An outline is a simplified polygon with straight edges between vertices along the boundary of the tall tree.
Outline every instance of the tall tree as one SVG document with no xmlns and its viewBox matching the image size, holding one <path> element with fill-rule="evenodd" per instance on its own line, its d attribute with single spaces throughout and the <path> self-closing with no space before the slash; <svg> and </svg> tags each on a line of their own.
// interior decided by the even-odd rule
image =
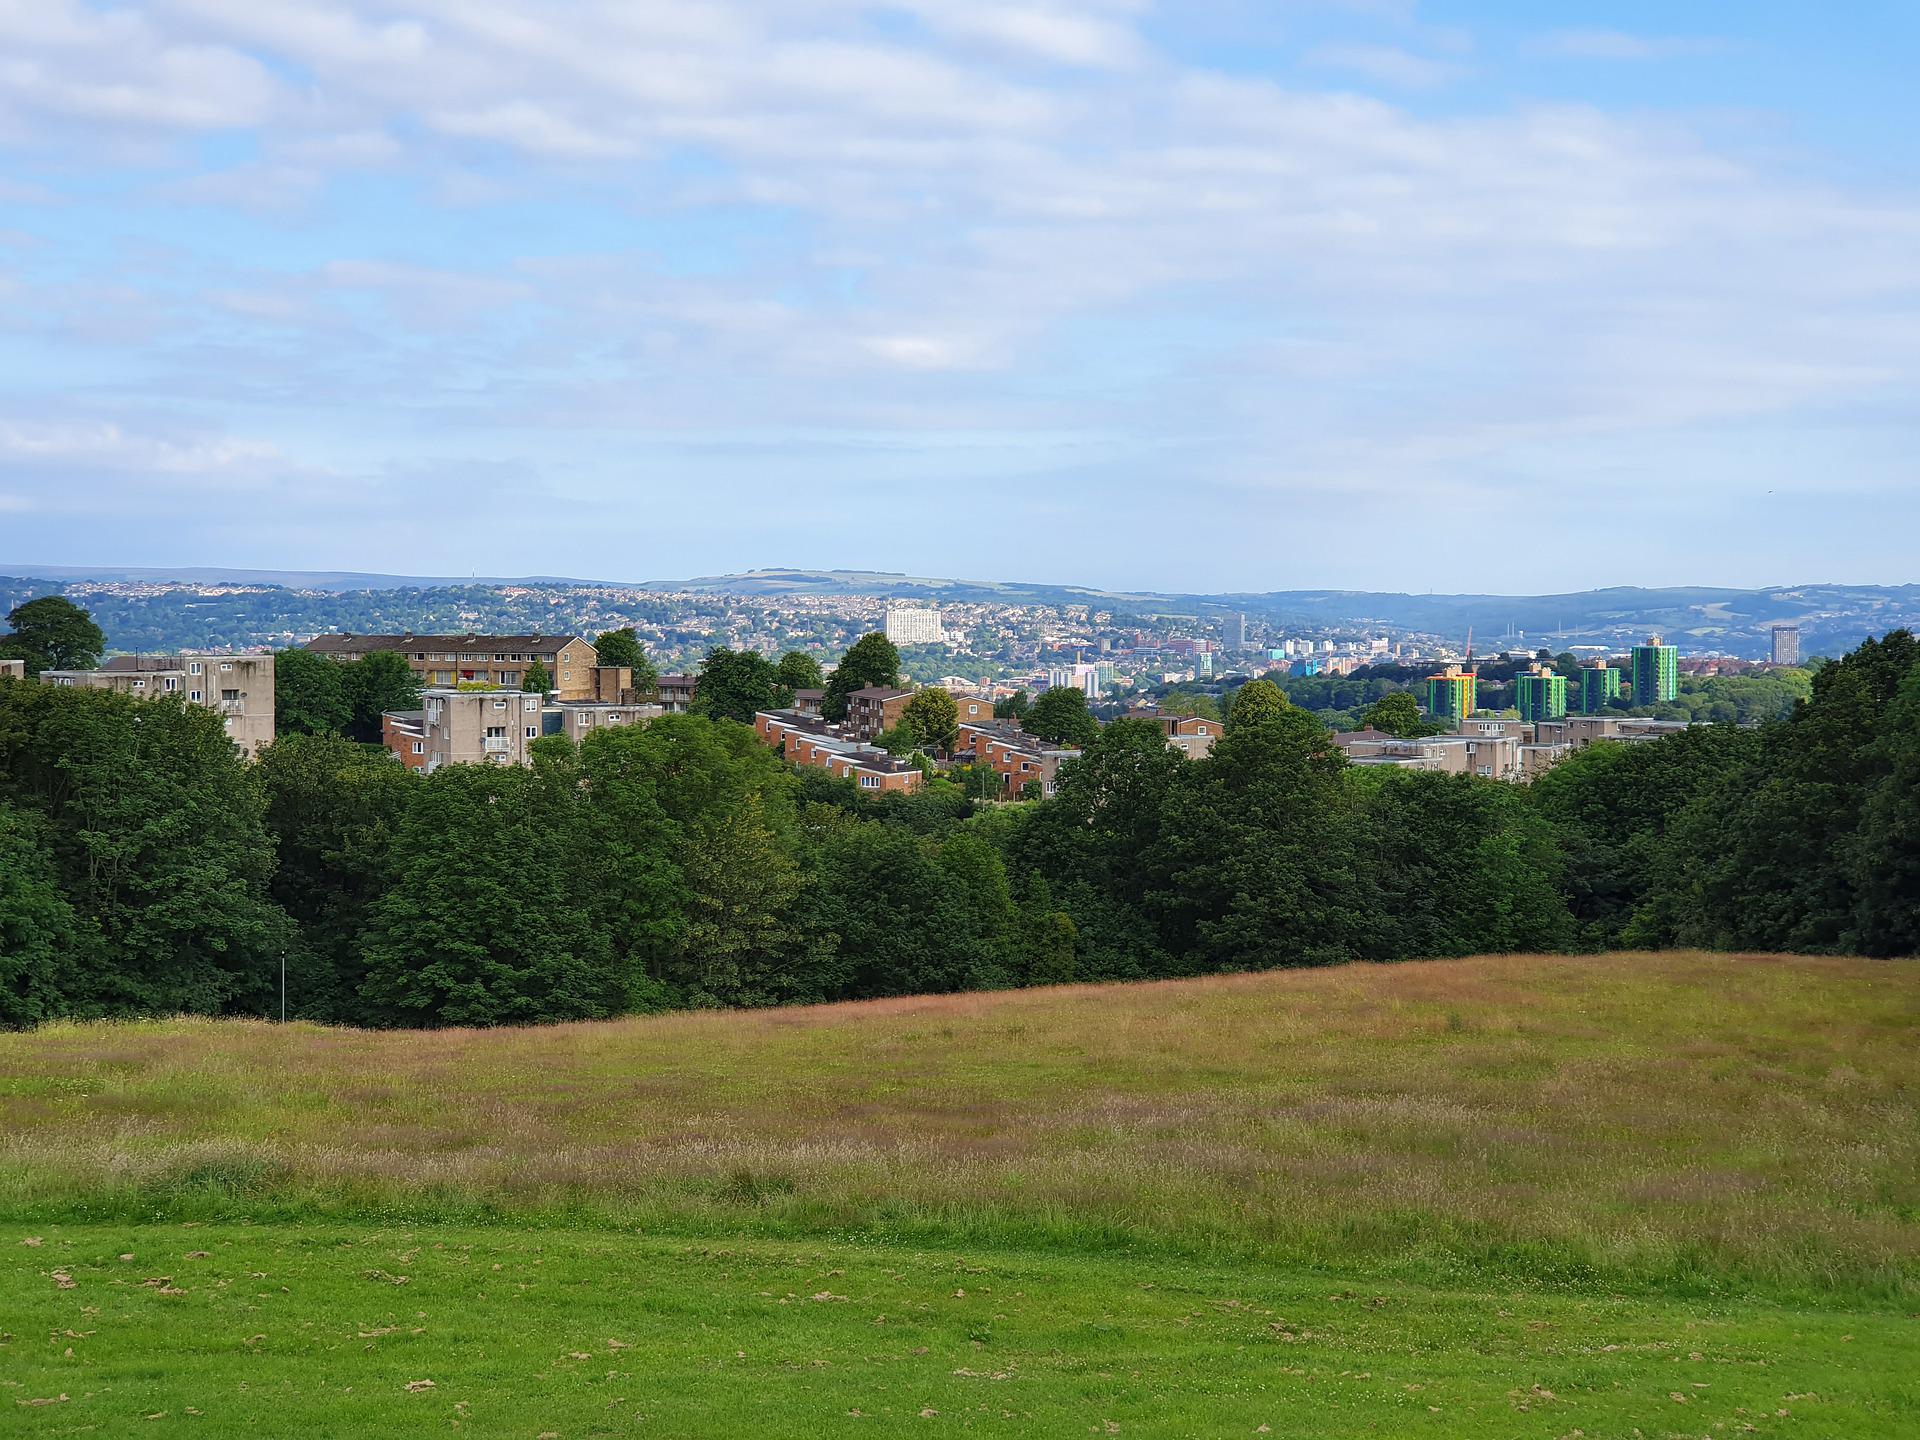
<svg viewBox="0 0 1920 1440">
<path fill-rule="evenodd" d="M 1418 703 L 1410 692 L 1396 691 L 1377 700 L 1359 716 L 1361 727 L 1376 730 L 1388 735 L 1403 738 L 1412 738 L 1428 733 L 1428 723 L 1420 711 Z"/>
<path fill-rule="evenodd" d="M 1159 918 L 1164 946 L 1198 971 L 1329 963 L 1354 957 L 1361 949 L 1352 805 L 1341 756 L 1317 718 L 1290 708 L 1266 720 L 1230 715 L 1227 730 L 1207 760 L 1186 765 L 1168 800 L 1154 854 L 1146 906 Z"/>
<path fill-rule="evenodd" d="M 910 728 L 922 746 L 932 751 L 950 752 L 957 740 L 959 714 L 957 702 L 949 692 L 939 687 L 930 687 L 918 691 L 909 699 L 902 711 L 902 724 Z"/>
<path fill-rule="evenodd" d="M 60 889 L 45 828 L 38 816 L 0 800 L 0 1028 L 25 1027 L 66 1014 L 87 1013 L 75 1005 L 84 969 L 97 963 L 90 929 L 83 924 Z"/>
<path fill-rule="evenodd" d="M 750 725 L 757 711 L 780 708 L 791 703 L 791 691 L 784 685 L 774 664 L 756 652 L 717 648 L 710 651 L 699 674 L 694 703 L 695 712 L 714 719 L 724 718 Z"/>
<path fill-rule="evenodd" d="M 1856 894 L 1850 940 L 1862 952 L 1877 956 L 1920 955 L 1920 663 L 1910 670 L 1899 694 L 1888 709 L 1874 760 L 1881 773 L 1864 800 L 1861 823 L 1847 851 Z"/>
<path fill-rule="evenodd" d="M 363 943 L 367 971 L 359 989 L 373 1020 L 390 1024 L 483 1026 L 598 1017 L 618 1012 L 625 998 L 610 938 L 580 902 L 589 875 L 581 790 L 546 786 L 526 769 L 454 765 L 429 775 L 401 825 L 392 885 L 373 906 Z"/>
<path fill-rule="evenodd" d="M 275 734 L 345 734 L 353 724 L 353 705 L 349 693 L 350 668 L 311 650 L 295 647 L 276 652 L 274 659 Z"/>
<path fill-rule="evenodd" d="M 301 947 L 289 966 L 289 1001 L 292 1014 L 339 1023 L 361 1023 L 364 1018 L 358 988 L 365 975 L 359 940 L 373 906 L 391 885 L 400 830 L 408 808 L 426 782 L 422 776 L 388 756 L 335 735 L 282 735 L 259 755 L 257 770 L 266 794 L 265 821 L 278 858 L 269 893 L 300 928 Z"/>
<path fill-rule="evenodd" d="M 900 659 L 898 649 L 880 632 L 873 632 L 863 636 L 845 653 L 826 684 L 821 713 L 828 721 L 839 723 L 846 718 L 850 696 L 858 690 L 874 687 L 898 687 L 900 683 Z"/>
<path fill-rule="evenodd" d="M 530 663 L 523 676 L 522 689 L 523 693 L 546 694 L 552 690 L 553 685 L 551 672 L 542 660 L 535 658 Z"/>
<path fill-rule="evenodd" d="M 823 689 L 825 683 L 819 662 L 811 655 L 803 651 L 789 650 L 782 655 L 777 666 L 782 685 L 791 691 L 810 689 Z"/>
<path fill-rule="evenodd" d="M 1017 690 L 1011 695 L 996 701 L 994 705 L 995 718 L 1011 720 L 1017 723 L 1023 722 L 1031 706 L 1031 698 L 1026 690 Z"/>
<path fill-rule="evenodd" d="M 373 652 L 348 666 L 347 695 L 352 707 L 351 737 L 366 743 L 377 743 L 381 740 L 382 716 L 387 711 L 405 712 L 419 709 L 422 703 L 420 682 L 403 655 L 396 651 L 381 650 Z"/>
<path fill-rule="evenodd" d="M 1273 680 L 1257 679 L 1248 682 L 1235 692 L 1228 710 L 1226 725 L 1230 728 L 1252 726 L 1279 718 L 1292 708 L 1285 693 Z"/>
<path fill-rule="evenodd" d="M 1059 745 L 1076 747 L 1088 745 L 1098 736 L 1100 727 L 1090 712 L 1085 692 L 1074 686 L 1057 686 L 1044 691 L 1034 702 L 1023 723 L 1023 729 L 1037 738 Z"/>
<path fill-rule="evenodd" d="M 83 924 L 99 933 L 101 961 L 78 980 L 73 1004 L 80 1014 L 264 1012 L 281 955 L 294 938 L 290 922 L 266 894 L 274 850 L 263 823 L 263 796 L 257 774 L 237 753 L 216 714 L 176 696 L 145 701 L 102 690 L 15 684 L 0 688 L 0 797 L 43 817 L 60 887 Z"/>
<path fill-rule="evenodd" d="M 686 932 L 663 977 L 694 1005 L 757 1006 L 825 1000 L 837 994 L 843 983 L 832 938 L 810 933 L 794 909 L 805 881 L 790 849 L 768 824 L 757 796 L 695 823 L 684 865 L 691 901 Z"/>
<path fill-rule="evenodd" d="M 29 600 L 13 608 L 7 616 L 12 633 L 0 638 L 0 655 L 25 660 L 28 676 L 37 676 L 45 670 L 88 669 L 97 667 L 106 639 L 88 612 L 63 597 L 50 595 Z"/>
<path fill-rule="evenodd" d="M 643 695 L 657 690 L 659 678 L 657 668 L 647 654 L 632 627 L 623 627 L 601 633 L 594 642 L 598 665 L 631 669 L 635 690 Z"/>
</svg>

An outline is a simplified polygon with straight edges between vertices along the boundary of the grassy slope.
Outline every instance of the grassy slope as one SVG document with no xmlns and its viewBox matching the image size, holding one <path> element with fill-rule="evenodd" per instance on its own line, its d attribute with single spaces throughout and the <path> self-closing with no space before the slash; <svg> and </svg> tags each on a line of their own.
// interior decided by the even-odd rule
<svg viewBox="0 0 1920 1440">
<path fill-rule="evenodd" d="M 16 1410 L 44 1434 L 193 1406 L 217 1433 L 395 1429 L 467 1415 L 483 1433 L 623 1433 L 646 1413 L 645 1434 L 809 1434 L 859 1408 L 865 1431 L 948 1425 L 1016 1432 L 1250 1433 L 1621 1434 L 1740 1432 L 1851 1435 L 1912 1433 L 1920 1405 L 1895 1356 L 1914 1347 L 1920 1225 L 1920 971 L 1859 962 L 1666 955 L 1579 960 L 1517 957 L 488 1033 L 372 1034 L 201 1022 L 49 1029 L 0 1039 L 0 1211 L 27 1246 L 0 1230 L 0 1397 L 69 1400 Z"/>
</svg>

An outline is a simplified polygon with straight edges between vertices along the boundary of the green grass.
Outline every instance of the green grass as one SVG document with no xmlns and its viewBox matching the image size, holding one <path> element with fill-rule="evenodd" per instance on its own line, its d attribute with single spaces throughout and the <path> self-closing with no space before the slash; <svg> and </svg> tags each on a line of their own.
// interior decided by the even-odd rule
<svg viewBox="0 0 1920 1440">
<path fill-rule="evenodd" d="M 1601 1436 L 1747 1434 L 1858 1439 L 1912 1435 L 1920 1417 L 1913 1319 L 1842 1309 L 1797 1314 L 1757 1301 L 1671 1302 L 1619 1296 L 1414 1287 L 1126 1258 L 765 1241 L 700 1244 L 578 1231 L 387 1229 L 321 1225 L 60 1227 L 10 1251 L 0 1285 L 13 1335 L 0 1350 L 10 1411 L 0 1428 L 18 1434 L 413 1435 L 454 1425 L 482 1435 L 812 1436 L 817 1435 L 1253 1435 Z"/>
<path fill-rule="evenodd" d="M 1674 954 L 1587 959 L 1514 957 L 491 1032 L 371 1033 L 200 1021 L 54 1026 L 0 1042 L 0 1434 L 104 1433 L 188 1424 L 207 1434 L 398 1434 L 453 1425 L 486 1435 L 920 1433 L 954 1426 L 1009 1434 L 1288 1435 L 1894 1435 L 1920 1433 L 1920 1320 L 1920 970 L 1858 961 Z"/>
</svg>

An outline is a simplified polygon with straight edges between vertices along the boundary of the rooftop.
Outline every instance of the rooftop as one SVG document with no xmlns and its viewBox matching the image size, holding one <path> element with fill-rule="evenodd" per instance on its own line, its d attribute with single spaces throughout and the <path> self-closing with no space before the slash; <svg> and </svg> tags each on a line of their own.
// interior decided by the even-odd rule
<svg viewBox="0 0 1920 1440">
<path fill-rule="evenodd" d="M 508 635 L 413 635 L 356 635 L 349 632 L 315 636 L 303 648 L 324 654 L 358 653 L 379 650 L 420 650 L 484 653 L 506 652 L 555 654 L 581 637 L 570 635 L 557 636 L 532 634 Z"/>
</svg>

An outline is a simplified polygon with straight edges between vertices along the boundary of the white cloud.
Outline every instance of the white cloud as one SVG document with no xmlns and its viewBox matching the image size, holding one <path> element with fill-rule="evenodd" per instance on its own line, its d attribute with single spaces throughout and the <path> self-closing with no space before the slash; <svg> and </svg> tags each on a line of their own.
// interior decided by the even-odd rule
<svg viewBox="0 0 1920 1440">
<path fill-rule="evenodd" d="M 1451 62 L 1437 60 L 1392 46 L 1364 44 L 1331 44 L 1314 47 L 1305 56 L 1306 63 L 1317 68 L 1348 71 L 1396 88 L 1421 89 L 1436 87 L 1456 79 L 1465 73 L 1463 67 Z"/>
<path fill-rule="evenodd" d="M 1571 58 L 1613 61 L 1652 61 L 1712 53 L 1722 47 L 1719 41 L 1698 38 L 1642 36 L 1608 29 L 1568 29 L 1554 32 L 1539 38 L 1527 47 L 1531 53 Z"/>
</svg>

